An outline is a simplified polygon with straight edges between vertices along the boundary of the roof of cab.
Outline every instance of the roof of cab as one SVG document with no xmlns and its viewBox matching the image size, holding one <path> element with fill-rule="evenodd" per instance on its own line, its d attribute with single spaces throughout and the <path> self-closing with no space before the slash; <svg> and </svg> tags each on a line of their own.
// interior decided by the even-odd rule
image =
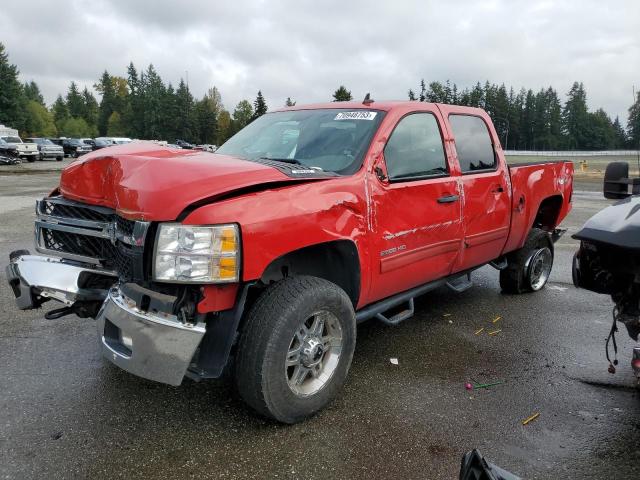
<svg viewBox="0 0 640 480">
<path fill-rule="evenodd" d="M 373 101 L 366 104 L 361 101 L 331 102 L 297 105 L 290 107 L 284 107 L 272 110 L 272 112 L 319 109 L 363 109 L 384 111 L 388 112 L 396 108 L 400 108 L 414 105 L 419 110 L 427 106 L 441 105 L 435 103 L 412 101 Z M 482 110 L 477 108 L 476 107 L 463 107 L 472 111 Z"/>
</svg>

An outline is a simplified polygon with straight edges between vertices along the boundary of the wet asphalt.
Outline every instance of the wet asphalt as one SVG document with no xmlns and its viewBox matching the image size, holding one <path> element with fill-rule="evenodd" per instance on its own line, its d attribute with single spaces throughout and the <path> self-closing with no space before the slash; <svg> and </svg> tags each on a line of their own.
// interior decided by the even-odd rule
<svg viewBox="0 0 640 480">
<path fill-rule="evenodd" d="M 48 322 L 41 311 L 18 312 L 2 271 L 0 275 L 0 478 L 193 478 L 368 479 L 372 478 L 457 479 L 461 455 L 475 446 L 492 462 L 525 478 L 638 478 L 640 471 L 640 400 L 629 363 L 633 343 L 622 330 L 618 336 L 620 365 L 615 376 L 608 373 L 603 347 L 611 322 L 611 301 L 606 297 L 573 288 L 570 267 L 576 244 L 567 234 L 557 245 L 555 266 L 548 287 L 535 295 L 507 296 L 500 293 L 497 272 L 488 266 L 474 273 L 475 286 L 460 295 L 442 288 L 417 299 L 415 317 L 393 328 L 372 321 L 359 326 L 357 348 L 345 390 L 330 407 L 306 423 L 284 427 L 256 416 L 238 400 L 228 380 L 197 383 L 187 380 L 178 389 L 130 376 L 100 358 L 94 322 L 71 317 Z M 0 257 L 4 266 L 11 249 L 32 248 L 33 202 L 54 188 L 58 174 L 4 175 L 0 172 Z M 571 234 L 588 218 L 607 204 L 597 191 L 599 184 L 577 184 L 573 211 L 563 224 Z M 504 382 L 489 389 L 465 391 L 465 381 Z M 524 427 L 522 421 L 536 412 L 541 416 Z M 486 332 L 502 330 L 491 337 Z"/>
</svg>

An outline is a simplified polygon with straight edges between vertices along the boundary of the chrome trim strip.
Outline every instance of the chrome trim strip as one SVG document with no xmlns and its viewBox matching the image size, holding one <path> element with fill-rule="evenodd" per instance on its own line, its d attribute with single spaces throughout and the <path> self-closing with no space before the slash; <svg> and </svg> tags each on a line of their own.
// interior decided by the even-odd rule
<svg viewBox="0 0 640 480">
<path fill-rule="evenodd" d="M 102 231 L 93 230 L 89 229 L 70 226 L 57 223 L 47 223 L 46 221 L 36 220 L 35 225 L 39 228 L 43 228 L 81 235 L 97 237 L 101 238 L 110 239 L 111 237 L 108 231 L 100 230 Z"/>
</svg>

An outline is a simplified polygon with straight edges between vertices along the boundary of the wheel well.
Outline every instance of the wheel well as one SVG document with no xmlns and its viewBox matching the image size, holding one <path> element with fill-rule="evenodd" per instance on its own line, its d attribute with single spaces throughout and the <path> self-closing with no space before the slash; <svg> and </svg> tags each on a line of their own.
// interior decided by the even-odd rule
<svg viewBox="0 0 640 480">
<path fill-rule="evenodd" d="M 543 200 L 540 205 L 533 224 L 533 227 L 537 227 L 549 231 L 553 230 L 557 226 L 557 222 L 563 203 L 562 196 L 556 194 L 555 196 L 549 197 Z"/>
<path fill-rule="evenodd" d="M 280 280 L 288 276 L 301 275 L 309 275 L 325 279 L 334 283 L 343 289 L 347 294 L 355 307 L 358 301 L 360 292 L 360 280 L 361 274 L 357 248 L 351 240 L 337 240 L 306 247 L 288 253 L 272 261 L 265 270 L 261 278 L 261 282 L 266 285 Z"/>
</svg>

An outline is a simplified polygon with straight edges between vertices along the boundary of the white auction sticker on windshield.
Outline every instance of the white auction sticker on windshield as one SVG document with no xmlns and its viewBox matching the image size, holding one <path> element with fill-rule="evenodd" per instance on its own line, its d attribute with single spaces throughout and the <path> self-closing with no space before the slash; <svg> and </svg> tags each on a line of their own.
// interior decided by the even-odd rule
<svg viewBox="0 0 640 480">
<path fill-rule="evenodd" d="M 341 112 L 337 114 L 334 120 L 373 120 L 376 116 L 378 112 L 368 111 L 354 111 L 350 112 Z"/>
</svg>

